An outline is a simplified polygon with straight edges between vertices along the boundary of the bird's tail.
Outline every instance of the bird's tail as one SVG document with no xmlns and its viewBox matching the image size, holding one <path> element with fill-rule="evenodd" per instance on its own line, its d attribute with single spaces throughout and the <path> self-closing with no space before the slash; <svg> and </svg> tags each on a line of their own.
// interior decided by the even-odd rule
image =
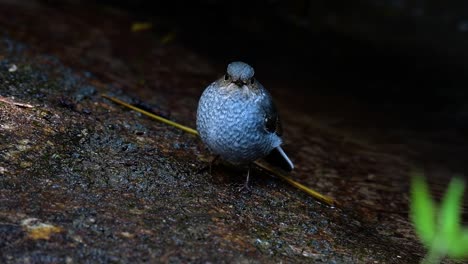
<svg viewBox="0 0 468 264">
<path fill-rule="evenodd" d="M 281 147 L 282 146 L 279 146 L 272 150 L 272 152 L 264 159 L 268 162 L 285 170 L 290 171 L 294 169 L 294 166 L 292 162 Z"/>
</svg>

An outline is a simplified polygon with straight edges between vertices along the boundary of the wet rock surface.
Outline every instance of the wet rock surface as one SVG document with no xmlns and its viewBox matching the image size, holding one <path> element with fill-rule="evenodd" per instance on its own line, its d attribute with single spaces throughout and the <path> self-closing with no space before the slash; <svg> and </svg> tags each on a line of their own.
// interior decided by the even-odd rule
<svg viewBox="0 0 468 264">
<path fill-rule="evenodd" d="M 254 171 L 252 193 L 240 193 L 237 189 L 244 180 L 244 171 L 220 164 L 211 175 L 199 170 L 206 165 L 203 157 L 208 154 L 199 140 L 195 137 L 122 108 L 101 97 L 103 92 L 194 128 L 197 99 L 206 85 L 219 75 L 217 64 L 176 42 L 164 42 L 166 32 L 130 32 L 132 17 L 116 11 L 14 6 L 3 4 L 0 10 L 0 95 L 7 100 L 0 101 L 0 260 L 5 263 L 144 262 L 215 262 L 261 263 L 272 262 L 357 263 L 416 263 L 425 252 L 416 240 L 407 216 L 408 194 L 408 170 L 413 162 L 437 159 L 424 156 L 423 150 L 431 144 L 414 140 L 420 136 L 405 138 L 408 144 L 394 134 L 384 137 L 378 132 L 354 127 L 345 122 L 331 130 L 331 124 L 291 104 L 301 101 L 300 95 L 292 95 L 274 86 L 269 88 L 276 97 L 285 123 L 285 147 L 298 167 L 291 175 L 308 186 L 336 198 L 339 203 L 337 207 L 326 206 L 259 169 Z M 348 132 L 357 130 L 372 136 L 367 143 Z M 456 161 L 439 164 L 438 169 L 464 168 Z M 436 177 L 431 180 L 443 191 L 443 181 Z M 47 21 L 36 21 L 37 13 L 48 17 Z M 449 149 L 440 143 L 435 149 Z M 389 138 L 398 143 L 388 145 Z"/>
</svg>

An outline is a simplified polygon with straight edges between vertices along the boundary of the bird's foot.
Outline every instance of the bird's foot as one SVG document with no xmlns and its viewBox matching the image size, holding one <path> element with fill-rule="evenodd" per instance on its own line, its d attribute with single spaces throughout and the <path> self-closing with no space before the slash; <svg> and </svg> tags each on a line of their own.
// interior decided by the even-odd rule
<svg viewBox="0 0 468 264">
<path fill-rule="evenodd" d="M 242 185 L 243 186 L 238 187 L 238 192 L 241 192 L 248 193 L 252 191 L 251 187 L 246 183 Z"/>
<path fill-rule="evenodd" d="M 247 171 L 246 180 L 243 186 L 242 186 L 237 190 L 240 192 L 251 192 L 251 189 L 249 185 L 250 171 L 250 164 L 249 167 Z"/>
</svg>

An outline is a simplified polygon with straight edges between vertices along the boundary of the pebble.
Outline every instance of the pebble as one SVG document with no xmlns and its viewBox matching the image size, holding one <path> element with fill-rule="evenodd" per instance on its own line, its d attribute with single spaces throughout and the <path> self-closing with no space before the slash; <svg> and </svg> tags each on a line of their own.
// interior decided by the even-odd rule
<svg viewBox="0 0 468 264">
<path fill-rule="evenodd" d="M 13 72 L 17 71 L 17 66 L 14 64 L 10 65 L 10 66 L 8 70 L 9 72 Z"/>
</svg>

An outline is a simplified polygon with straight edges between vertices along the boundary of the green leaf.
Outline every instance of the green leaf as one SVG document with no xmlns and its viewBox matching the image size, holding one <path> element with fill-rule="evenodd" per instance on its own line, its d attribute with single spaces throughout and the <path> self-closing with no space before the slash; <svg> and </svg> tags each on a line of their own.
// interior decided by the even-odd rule
<svg viewBox="0 0 468 264">
<path fill-rule="evenodd" d="M 460 221 L 461 215 L 461 205 L 464 189 L 464 181 L 458 177 L 454 177 L 450 182 L 441 204 L 439 215 L 440 231 L 441 239 L 446 243 L 445 247 L 449 248 L 453 246 L 450 244 L 456 244 L 455 241 L 460 241 L 461 229 Z"/>
<path fill-rule="evenodd" d="M 427 248 L 430 248 L 436 233 L 436 209 L 429 192 L 429 189 L 420 171 L 414 171 L 412 174 L 411 195 L 410 216 L 415 227 L 416 232 L 418 236 L 423 243 Z"/>
<path fill-rule="evenodd" d="M 461 233 L 458 240 L 453 243 L 452 244 L 447 250 L 447 255 L 450 257 L 455 259 L 468 258 L 468 229 L 464 229 Z"/>
</svg>

